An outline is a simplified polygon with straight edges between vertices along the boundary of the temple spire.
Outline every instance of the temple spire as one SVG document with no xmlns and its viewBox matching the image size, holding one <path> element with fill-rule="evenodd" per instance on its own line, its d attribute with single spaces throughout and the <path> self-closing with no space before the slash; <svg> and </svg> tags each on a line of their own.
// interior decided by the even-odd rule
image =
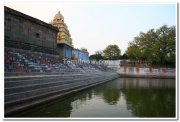
<svg viewBox="0 0 180 122">
<path fill-rule="evenodd" d="M 59 31 L 57 35 L 57 43 L 60 44 L 65 44 L 71 46 L 69 47 L 73 47 L 72 42 L 71 36 L 69 32 L 68 27 L 64 21 L 64 18 L 60 12 L 59 10 L 58 13 L 54 16 L 53 20 L 49 23 L 56 27 L 58 27 Z"/>
</svg>

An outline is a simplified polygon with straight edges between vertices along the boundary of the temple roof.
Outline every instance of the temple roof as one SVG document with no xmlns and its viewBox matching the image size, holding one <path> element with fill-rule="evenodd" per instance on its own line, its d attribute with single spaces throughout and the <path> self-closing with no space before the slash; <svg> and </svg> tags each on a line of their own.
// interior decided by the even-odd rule
<svg viewBox="0 0 180 122">
<path fill-rule="evenodd" d="M 58 12 L 54 17 L 54 19 L 59 19 L 64 20 L 64 18 L 60 12 L 59 10 Z"/>
</svg>

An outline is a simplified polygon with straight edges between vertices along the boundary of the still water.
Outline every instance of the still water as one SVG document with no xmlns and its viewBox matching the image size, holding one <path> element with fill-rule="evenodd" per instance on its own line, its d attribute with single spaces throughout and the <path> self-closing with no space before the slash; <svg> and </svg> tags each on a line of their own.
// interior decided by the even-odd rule
<svg viewBox="0 0 180 122">
<path fill-rule="evenodd" d="M 133 78 L 118 78 L 118 79 L 99 85 L 69 96 L 63 99 L 54 101 L 50 103 L 43 105 L 18 113 L 13 116 L 20 117 L 175 117 L 175 79 L 155 79 Z"/>
</svg>

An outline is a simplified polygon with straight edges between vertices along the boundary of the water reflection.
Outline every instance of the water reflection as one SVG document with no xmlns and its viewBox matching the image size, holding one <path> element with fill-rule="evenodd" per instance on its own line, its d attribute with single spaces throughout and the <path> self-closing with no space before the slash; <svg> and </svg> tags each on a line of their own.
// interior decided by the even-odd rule
<svg viewBox="0 0 180 122">
<path fill-rule="evenodd" d="M 121 93 L 119 88 L 116 88 L 116 84 L 112 85 L 114 86 L 105 87 L 102 91 L 103 98 L 105 102 L 111 105 L 113 105 L 117 104 L 118 101 L 120 97 L 120 93 Z"/>
<path fill-rule="evenodd" d="M 67 98 L 44 105 L 19 113 L 13 116 L 20 117 L 175 117 L 175 79 L 154 79 L 132 78 L 120 78 L 113 81 L 108 82 L 100 85 L 72 95 Z"/>
<path fill-rule="evenodd" d="M 169 79 L 170 80 L 164 79 L 135 79 L 124 79 L 123 82 L 124 89 L 122 89 L 122 91 L 125 95 L 125 97 L 127 104 L 127 109 L 130 109 L 133 113 L 135 116 L 142 117 L 174 117 L 175 115 L 175 83 L 173 80 Z"/>
</svg>

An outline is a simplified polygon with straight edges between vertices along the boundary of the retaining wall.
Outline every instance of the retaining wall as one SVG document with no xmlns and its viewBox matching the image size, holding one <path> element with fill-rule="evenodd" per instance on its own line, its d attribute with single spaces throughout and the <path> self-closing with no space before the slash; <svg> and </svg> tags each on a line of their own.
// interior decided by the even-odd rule
<svg viewBox="0 0 180 122">
<path fill-rule="evenodd" d="M 120 73 L 120 77 L 150 77 L 165 78 L 175 78 L 175 76 L 176 72 L 174 68 L 146 68 L 130 67 L 120 67 L 118 71 L 117 71 L 119 75 Z"/>
</svg>

